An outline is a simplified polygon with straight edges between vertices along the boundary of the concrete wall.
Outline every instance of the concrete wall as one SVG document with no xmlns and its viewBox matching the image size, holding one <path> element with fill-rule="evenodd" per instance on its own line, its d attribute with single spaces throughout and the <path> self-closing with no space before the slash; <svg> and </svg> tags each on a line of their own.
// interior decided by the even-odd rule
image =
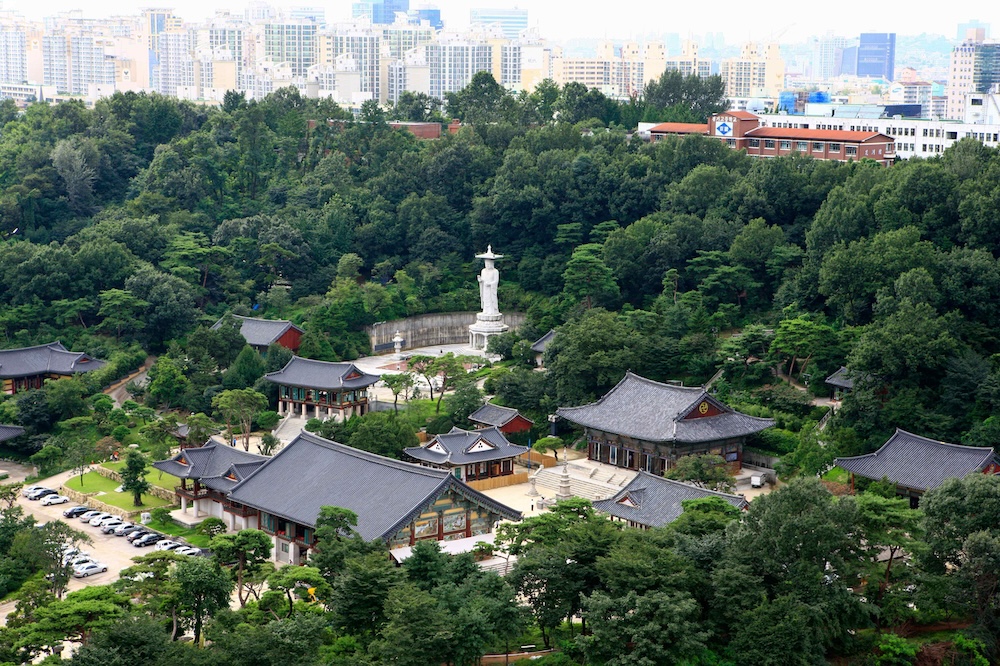
<svg viewBox="0 0 1000 666">
<path fill-rule="evenodd" d="M 458 312 L 420 315 L 404 319 L 385 322 L 368 327 L 366 331 L 370 336 L 372 348 L 376 354 L 393 351 L 392 340 L 397 330 L 403 339 L 403 350 L 428 346 L 467 343 L 469 338 L 469 326 L 476 321 L 476 312 Z M 513 330 L 519 328 L 526 319 L 525 313 L 504 313 L 504 322 Z"/>
</svg>

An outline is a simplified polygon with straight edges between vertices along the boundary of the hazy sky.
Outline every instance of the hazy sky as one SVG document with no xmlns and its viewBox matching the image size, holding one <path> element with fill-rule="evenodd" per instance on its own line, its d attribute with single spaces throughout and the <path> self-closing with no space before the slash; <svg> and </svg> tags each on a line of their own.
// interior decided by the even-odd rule
<svg viewBox="0 0 1000 666">
<path fill-rule="evenodd" d="M 522 0 L 518 3 L 486 0 L 440 0 L 431 4 L 440 7 L 447 26 L 459 28 L 467 24 L 471 7 L 518 7 L 528 9 L 530 24 L 540 28 L 544 37 L 560 40 L 572 38 L 635 37 L 673 32 L 683 35 L 723 32 L 727 42 L 737 44 L 749 39 L 764 40 L 773 37 L 785 42 L 797 42 L 829 30 L 850 38 L 862 32 L 895 32 L 901 34 L 932 33 L 954 38 L 958 23 L 974 18 L 992 24 L 994 36 L 1000 36 L 1000 3 L 985 3 L 980 0 L 950 0 L 934 8 L 935 3 L 903 5 L 862 0 L 844 0 L 834 3 L 782 0 L 756 4 L 724 2 L 625 0 L 602 1 L 592 0 Z M 135 13 L 143 6 L 171 7 L 186 20 L 199 20 L 211 15 L 216 8 L 242 11 L 246 3 L 242 0 L 178 0 L 156 4 L 131 2 L 127 0 L 0 0 L 5 9 L 14 9 L 33 19 L 69 9 L 81 9 L 94 16 Z M 323 6 L 329 22 L 350 17 L 350 0 L 304 2 L 272 1 L 275 6 Z M 421 5 L 420 0 L 411 0 L 411 6 Z"/>
</svg>

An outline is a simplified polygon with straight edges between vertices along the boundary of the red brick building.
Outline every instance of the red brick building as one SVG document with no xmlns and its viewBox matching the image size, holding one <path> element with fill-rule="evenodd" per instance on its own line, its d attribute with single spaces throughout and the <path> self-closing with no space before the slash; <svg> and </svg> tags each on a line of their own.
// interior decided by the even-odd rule
<svg viewBox="0 0 1000 666">
<path fill-rule="evenodd" d="M 747 111 L 727 111 L 710 117 L 708 123 L 702 125 L 686 123 L 663 123 L 650 128 L 651 141 L 658 141 L 668 136 L 686 136 L 696 134 L 718 138 L 734 149 L 746 151 L 748 155 L 759 157 L 775 157 L 797 153 L 824 160 L 845 161 L 872 159 L 886 166 L 891 165 L 896 157 L 894 137 L 872 131 L 842 131 L 805 128 L 783 128 L 761 127 L 759 117 Z"/>
</svg>

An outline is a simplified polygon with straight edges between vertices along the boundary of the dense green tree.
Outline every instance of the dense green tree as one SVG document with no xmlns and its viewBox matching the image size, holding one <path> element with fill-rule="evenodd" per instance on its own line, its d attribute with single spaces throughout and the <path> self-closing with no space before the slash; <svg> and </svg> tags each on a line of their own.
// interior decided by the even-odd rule
<svg viewBox="0 0 1000 666">
<path fill-rule="evenodd" d="M 227 572 L 223 571 L 216 561 L 205 558 L 196 558 L 178 562 L 170 575 L 177 582 L 177 596 L 181 606 L 190 619 L 195 642 L 198 643 L 202 637 L 202 631 L 205 621 L 220 610 L 228 607 L 234 584 Z"/>
</svg>

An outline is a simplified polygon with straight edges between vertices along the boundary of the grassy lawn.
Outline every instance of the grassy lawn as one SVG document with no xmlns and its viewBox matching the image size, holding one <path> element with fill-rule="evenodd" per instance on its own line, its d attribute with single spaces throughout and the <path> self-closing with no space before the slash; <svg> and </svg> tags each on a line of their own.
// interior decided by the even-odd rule
<svg viewBox="0 0 1000 666">
<path fill-rule="evenodd" d="M 95 472 L 88 472 L 81 477 L 76 475 L 67 481 L 66 486 L 76 491 L 94 495 L 95 499 L 128 511 L 147 510 L 162 506 L 170 506 L 173 502 L 148 495 L 142 495 L 143 507 L 134 507 L 131 493 L 119 493 L 114 491 L 120 484 L 115 480 L 102 476 Z"/>
<path fill-rule="evenodd" d="M 161 472 L 156 469 L 151 469 L 145 476 L 146 480 L 152 485 L 171 491 L 180 484 L 180 479 L 172 475 Z M 120 461 L 116 462 L 111 462 L 103 463 L 101 467 L 120 473 L 122 469 L 125 465 L 125 461 Z"/>
<path fill-rule="evenodd" d="M 163 523 L 156 521 L 151 521 L 147 526 L 151 529 L 172 536 L 180 537 L 192 545 L 201 548 L 207 548 L 211 537 L 197 533 L 196 528 L 186 528 L 172 521 L 167 523 Z"/>
<path fill-rule="evenodd" d="M 822 476 L 822 480 L 845 484 L 849 483 L 849 475 L 847 471 L 839 467 L 835 467 Z"/>
</svg>

